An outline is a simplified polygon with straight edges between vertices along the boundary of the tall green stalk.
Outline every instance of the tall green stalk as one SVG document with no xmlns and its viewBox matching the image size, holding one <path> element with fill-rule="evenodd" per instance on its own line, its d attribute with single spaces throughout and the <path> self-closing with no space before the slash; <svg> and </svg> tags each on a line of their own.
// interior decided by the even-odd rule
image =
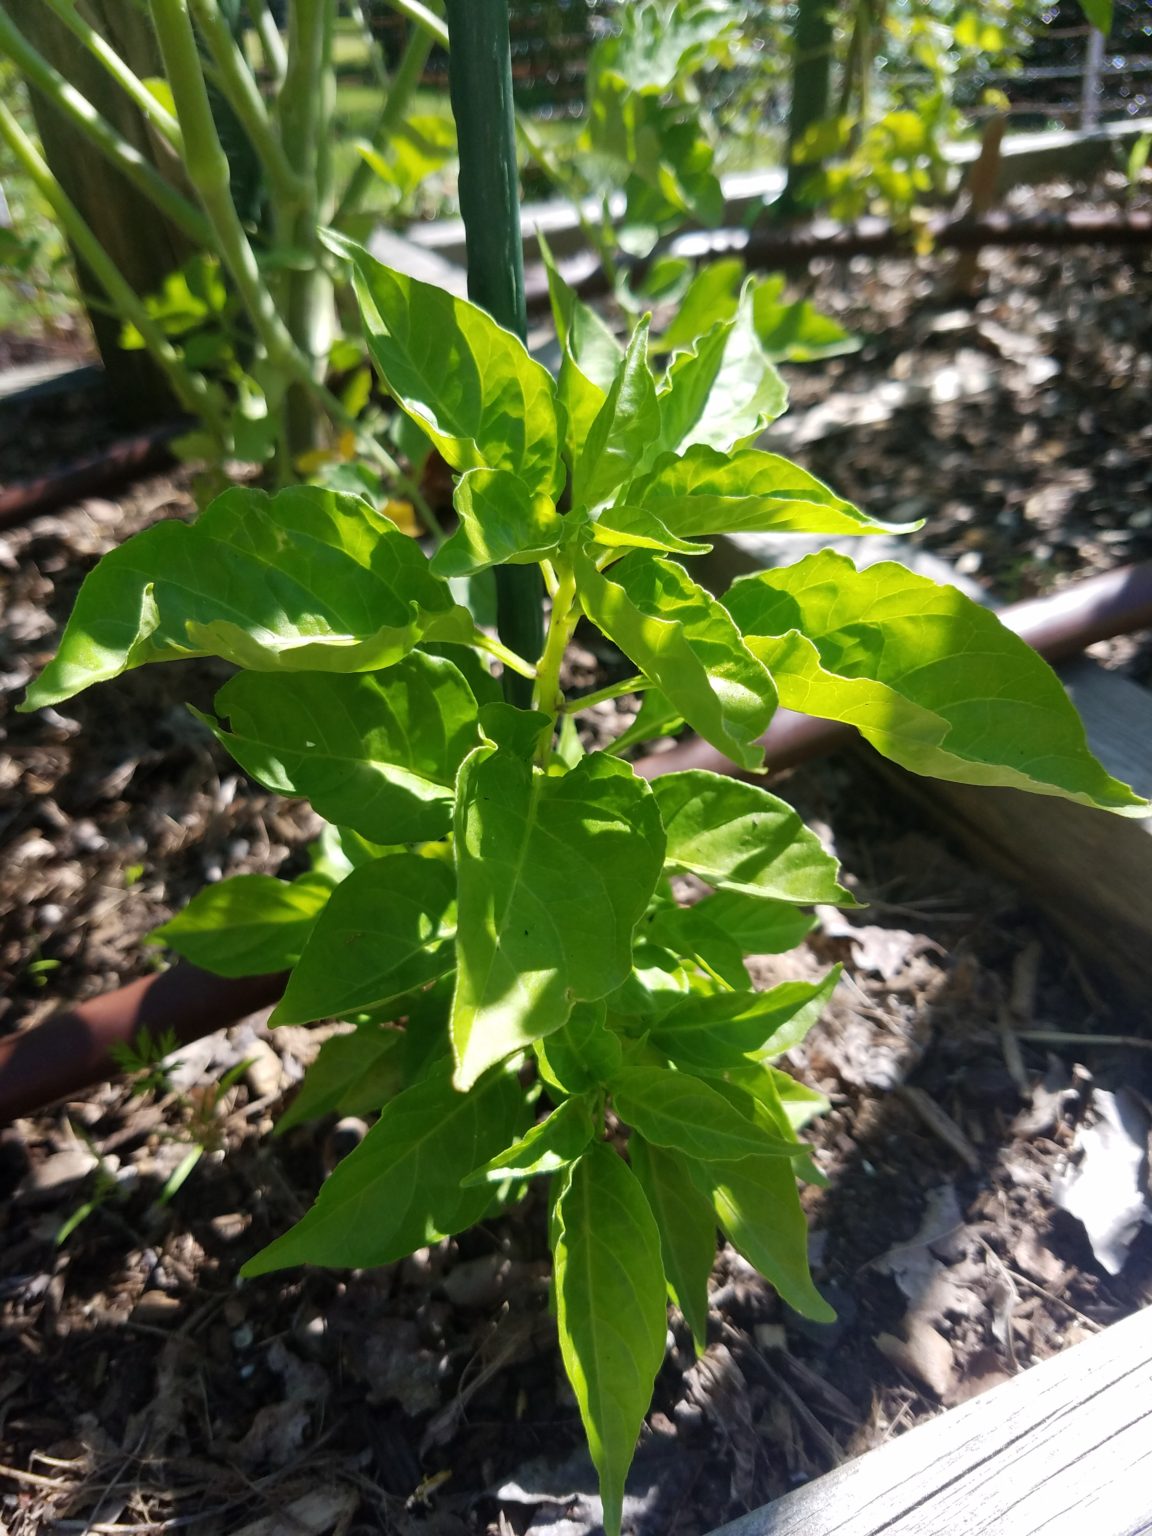
<svg viewBox="0 0 1152 1536">
<path fill-rule="evenodd" d="M 6 105 L 0 100 L 0 140 L 6 143 L 26 174 L 52 208 L 70 242 L 106 294 L 117 315 L 135 325 L 167 377 L 176 398 L 194 415 L 199 415 L 222 453 L 228 435 L 218 402 L 203 377 L 186 366 L 182 358 L 153 319 L 146 306 L 124 278 L 75 206 Z"/>
<path fill-rule="evenodd" d="M 447 18 L 450 43 L 450 89 L 460 148 L 460 205 L 466 233 L 469 296 L 504 327 L 525 338 L 526 322 L 515 120 L 511 70 L 507 0 L 447 0 Z M 498 628 L 502 640 L 522 657 L 538 657 L 543 649 L 543 591 L 537 567 L 508 565 L 495 568 Z M 527 681 L 505 671 L 505 696 L 512 702 L 526 708 L 533 697 Z"/>
</svg>

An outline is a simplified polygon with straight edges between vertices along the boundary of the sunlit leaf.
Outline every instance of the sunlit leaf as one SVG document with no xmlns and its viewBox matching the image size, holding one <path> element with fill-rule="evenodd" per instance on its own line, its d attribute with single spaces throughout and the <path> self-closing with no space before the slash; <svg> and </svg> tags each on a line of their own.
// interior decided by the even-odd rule
<svg viewBox="0 0 1152 1536">
<path fill-rule="evenodd" d="M 352 262 L 356 290 L 370 352 L 384 382 L 404 411 L 420 426 L 452 467 L 461 471 L 478 468 L 505 469 L 518 477 L 533 491 L 555 496 L 561 489 L 554 380 L 529 354 L 520 338 L 499 326 L 485 311 L 463 299 L 382 265 L 352 241 L 328 231 L 324 237 L 332 250 Z"/>
<path fill-rule="evenodd" d="M 728 455 L 702 443 L 679 455 L 662 458 L 651 473 L 628 487 L 628 501 L 659 519 L 660 523 L 677 537 L 756 532 L 858 535 L 905 531 L 917 525 L 890 524 L 871 518 L 833 493 L 816 478 L 780 456 L 752 448 Z"/>
<path fill-rule="evenodd" d="M 698 1186 L 709 1193 L 718 1220 L 733 1245 L 776 1289 L 784 1301 L 803 1316 L 824 1324 L 835 1321 L 836 1314 L 813 1285 L 808 1260 L 808 1231 L 792 1164 L 783 1157 L 750 1157 L 730 1163 L 693 1162 L 688 1165 Z"/>
<path fill-rule="evenodd" d="M 505 1147 L 523 1122 L 523 1095 L 513 1075 L 496 1070 L 465 1095 L 453 1090 L 446 1068 L 391 1099 L 361 1144 L 339 1164 L 321 1187 L 315 1204 L 296 1225 L 246 1263 L 241 1273 L 249 1277 L 303 1263 L 355 1269 L 394 1262 L 418 1248 L 469 1227 L 483 1215 L 492 1199 L 490 1188 L 463 1189 L 460 1181 L 478 1165 Z"/>
<path fill-rule="evenodd" d="M 746 290 L 734 318 L 719 322 L 696 343 L 694 350 L 674 355 L 660 394 L 660 447 L 680 452 L 695 444 L 704 444 L 725 452 L 751 443 L 787 407 L 787 389 L 759 343 L 753 323 L 751 293 Z"/>
<path fill-rule="evenodd" d="M 272 1024 L 301 1024 L 381 1007 L 446 973 L 453 965 L 452 916 L 455 888 L 451 868 L 442 861 L 401 853 L 355 868 L 334 891 L 291 976 L 285 995 L 271 1017 Z"/>
<path fill-rule="evenodd" d="M 554 1172 L 578 1159 L 593 1137 L 595 1125 L 588 1103 L 584 1098 L 574 1097 L 567 1100 L 531 1129 L 515 1144 L 469 1175 L 464 1181 L 465 1188 L 480 1184 L 500 1184 L 510 1179 L 521 1179 Z"/>
<path fill-rule="evenodd" d="M 1057 677 L 1026 643 L 1003 626 L 996 616 L 959 592 L 886 561 L 858 571 L 849 559 L 826 550 L 788 567 L 737 580 L 724 600 L 751 646 L 773 673 L 785 705 L 798 711 L 854 725 L 883 754 L 912 771 L 962 783 L 1011 786 L 1130 814 L 1146 814 L 1146 803 L 1106 772 L 1089 751 L 1082 724 Z"/>
<path fill-rule="evenodd" d="M 72 696 L 83 688 L 149 662 L 212 654 L 253 671 L 359 672 L 381 668 L 396 662 L 454 611 L 451 595 L 432 575 L 418 546 L 358 497 L 297 485 L 271 496 L 252 488 L 232 488 L 213 501 L 193 525 L 168 520 L 143 531 L 104 557 L 84 581 L 55 659 L 31 688 L 24 709 L 35 709 Z"/>
<path fill-rule="evenodd" d="M 694 873 L 710 885 L 758 897 L 801 903 L 856 904 L 837 879 L 839 865 L 790 805 L 757 786 L 704 770 L 690 770 L 660 776 L 652 784 L 668 839 L 666 859 L 672 869 Z"/>
<path fill-rule="evenodd" d="M 695 1186 L 685 1160 L 674 1151 L 649 1144 L 638 1132 L 629 1137 L 628 1149 L 632 1167 L 658 1224 L 663 1262 L 670 1294 L 691 1328 L 697 1354 L 702 1354 L 706 1347 L 709 1308 L 708 1284 L 716 1254 L 717 1222 L 710 1200 Z"/>
<path fill-rule="evenodd" d="M 471 575 L 495 565 L 536 563 L 558 545 L 565 526 L 550 497 L 534 492 L 510 471 L 479 469 L 469 471 L 458 480 L 452 500 L 460 520 L 459 526 L 434 555 L 430 568 L 437 575 L 445 578 Z"/>
<path fill-rule="evenodd" d="M 586 613 L 659 689 L 679 715 L 716 747 L 744 767 L 757 768 L 764 754 L 755 743 L 766 729 L 775 708 L 775 691 L 770 677 L 742 643 L 737 629 L 722 620 L 723 608 L 677 564 L 638 551 L 624 557 L 604 575 L 585 556 L 577 555 L 578 592 Z"/>
<path fill-rule="evenodd" d="M 605 1024 L 606 1010 L 604 1001 L 575 1004 L 565 1025 L 535 1043 L 534 1050 L 542 1077 L 547 1085 L 562 1093 L 579 1094 L 604 1086 L 623 1061 L 621 1041 Z"/>
<path fill-rule="evenodd" d="M 325 881 L 309 874 L 289 883 L 263 874 L 247 874 L 223 880 L 202 889 L 180 913 L 153 931 L 151 938 L 162 942 L 196 966 L 229 977 L 264 975 L 286 970 L 295 964 L 322 908 L 330 897 L 332 887 Z"/>
<path fill-rule="evenodd" d="M 331 676 L 304 673 L 273 677 L 242 672 L 217 694 L 216 709 L 230 727 L 214 727 L 219 740 L 251 775 L 278 794 L 305 796 L 325 819 L 350 827 L 374 843 L 392 845 L 439 838 L 449 831 L 456 770 L 478 739 L 476 698 L 452 662 L 415 652 L 384 673 Z"/>
<path fill-rule="evenodd" d="M 655 381 L 647 363 L 647 321 L 642 321 L 636 328 L 601 409 L 592 422 L 574 467 L 572 493 L 574 507 L 597 507 L 634 473 L 636 466 L 661 430 L 661 412 L 657 402 Z"/>
<path fill-rule="evenodd" d="M 790 981 L 763 992 L 729 992 L 688 996 L 655 1018 L 651 1025 L 651 1040 L 680 1066 L 690 1069 L 721 1070 L 748 1064 L 746 1059 L 778 1055 L 798 1044 L 820 1016 L 839 980 L 841 968 L 837 965 L 819 982 Z"/>
<path fill-rule="evenodd" d="M 619 1536 L 625 1478 L 666 1346 L 666 1289 L 659 1230 L 638 1181 L 618 1155 L 605 1143 L 592 1143 L 576 1165 L 555 1208 L 554 1280 L 561 1350 L 599 1476 L 606 1533 Z"/>
<path fill-rule="evenodd" d="M 544 776 L 514 752 L 481 748 L 466 761 L 459 779 L 456 816 L 456 854 L 459 884 L 458 981 L 451 1022 L 459 1084 L 468 1085 L 494 1061 L 564 1025 L 575 1002 L 601 998 L 622 982 L 631 968 L 632 936 L 653 891 L 663 857 L 663 836 L 651 791 L 630 769 L 610 758 L 590 755 L 563 776 Z"/>
<path fill-rule="evenodd" d="M 769 1132 L 737 1112 L 717 1090 L 698 1077 L 657 1067 L 622 1067 L 609 1084 L 619 1119 L 639 1132 L 649 1142 L 700 1160 L 735 1160 L 753 1155 L 792 1156 L 793 1143 Z"/>
</svg>

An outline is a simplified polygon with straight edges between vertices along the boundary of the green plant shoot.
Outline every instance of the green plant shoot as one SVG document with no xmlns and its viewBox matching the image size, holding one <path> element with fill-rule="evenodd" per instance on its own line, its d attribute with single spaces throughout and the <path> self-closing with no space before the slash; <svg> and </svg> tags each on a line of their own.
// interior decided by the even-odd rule
<svg viewBox="0 0 1152 1536">
<path fill-rule="evenodd" d="M 963 596 L 887 562 L 864 569 L 831 551 L 739 580 L 719 599 L 694 580 L 691 565 L 710 537 L 741 529 L 866 537 L 886 528 L 795 466 L 754 446 L 765 423 L 784 408 L 784 388 L 758 335 L 750 287 L 689 335 L 682 318 L 657 367 L 644 319 L 623 347 L 552 273 L 564 363 L 555 379 L 478 307 L 382 267 L 357 245 L 332 239 L 354 280 L 369 349 L 386 389 L 455 470 L 458 527 L 432 558 L 358 496 L 318 488 L 228 491 L 192 525 L 161 523 L 105 557 L 85 582 L 57 652 L 23 707 L 48 706 L 143 663 L 210 654 L 237 666 L 207 723 L 246 771 L 276 793 L 308 798 L 329 824 L 310 874 L 290 883 L 252 875 L 212 885 L 158 933 L 172 949 L 228 976 L 293 968 L 273 1023 L 342 1019 L 355 1028 L 325 1043 L 289 1119 L 352 1107 L 380 1115 L 301 1220 L 247 1263 L 250 1277 L 301 1264 L 360 1266 L 389 1263 L 481 1220 L 510 1181 L 548 1179 L 559 1342 L 601 1480 L 606 1531 L 619 1532 L 625 1477 L 663 1356 L 669 1296 L 705 1347 L 709 1278 L 718 1228 L 806 1318 L 832 1318 L 809 1273 L 797 1176 L 813 1167 L 795 1127 L 813 1110 L 774 1064 L 818 1018 L 838 978 L 754 990 L 741 956 L 798 942 L 817 903 L 853 904 L 833 861 L 788 805 L 756 784 L 691 770 L 646 782 L 615 751 L 584 753 L 567 724 L 582 704 L 563 693 L 565 652 L 578 623 L 590 622 L 622 651 L 647 702 L 633 740 L 683 721 L 748 771 L 764 766 L 760 740 L 778 705 L 855 724 L 880 752 L 913 771 L 967 783 L 1008 785 L 1128 815 L 1148 808 L 1094 759 L 1058 679 L 1022 641 Z M 451 596 L 447 581 L 507 562 L 540 564 L 552 602 L 542 654 L 507 660 L 534 681 L 531 709 L 508 705 L 482 657 L 491 644 Z M 682 909 L 669 880 L 689 872 L 712 892 Z"/>
</svg>

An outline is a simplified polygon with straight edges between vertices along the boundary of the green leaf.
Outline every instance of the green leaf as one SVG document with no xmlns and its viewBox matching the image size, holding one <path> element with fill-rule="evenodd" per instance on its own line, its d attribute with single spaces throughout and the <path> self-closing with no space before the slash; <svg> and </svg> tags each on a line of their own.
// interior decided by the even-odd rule
<svg viewBox="0 0 1152 1536">
<path fill-rule="evenodd" d="M 801 1131 L 814 1117 L 828 1112 L 832 1104 L 825 1094 L 798 1081 L 788 1073 L 765 1064 L 762 1069 L 771 1076 L 784 1113 L 794 1131 Z"/>
<path fill-rule="evenodd" d="M 717 323 L 731 320 L 736 314 L 745 270 L 743 261 L 735 256 L 708 262 L 698 269 L 685 293 L 678 303 L 673 318 L 654 344 L 654 349 L 664 353 L 693 350 L 697 344 Z"/>
<path fill-rule="evenodd" d="M 252 488 L 232 488 L 212 502 L 196 523 L 162 522 L 136 535 L 104 557 L 85 580 L 55 658 L 29 691 L 24 710 L 60 702 L 88 686 L 149 662 L 212 654 L 253 671 L 359 672 L 392 665 L 455 610 L 448 589 L 433 577 L 418 546 L 359 497 L 298 485 L 269 496 Z"/>
<path fill-rule="evenodd" d="M 752 1157 L 728 1163 L 690 1163 L 691 1174 L 699 1187 L 709 1193 L 720 1224 L 737 1250 L 773 1285 L 785 1302 L 803 1316 L 822 1323 L 835 1322 L 835 1312 L 819 1294 L 812 1281 L 807 1256 L 808 1225 L 800 1202 L 793 1165 L 786 1159 L 777 1157 Z"/>
<path fill-rule="evenodd" d="M 399 1031 L 370 1024 L 346 1034 L 336 1035 L 324 1041 L 295 1098 L 276 1123 L 274 1134 L 279 1137 L 295 1126 L 334 1112 L 359 1115 L 380 1109 L 403 1085 L 402 1061 L 404 1037 Z"/>
<path fill-rule="evenodd" d="M 660 448 L 682 451 L 694 444 L 705 444 L 724 452 L 750 444 L 787 407 L 787 389 L 759 343 L 753 323 L 751 293 L 746 289 L 735 317 L 718 323 L 698 341 L 693 351 L 677 354 L 670 363 L 660 397 Z"/>
<path fill-rule="evenodd" d="M 150 939 L 162 942 L 195 965 L 228 978 L 272 974 L 294 966 L 332 889 L 327 882 L 308 875 L 289 883 L 261 874 L 248 874 L 208 885 L 177 915 L 151 932 Z"/>
<path fill-rule="evenodd" d="M 755 652 L 772 671 L 788 708 L 854 725 L 883 754 L 911 771 L 963 783 L 1011 786 L 1128 814 L 1146 814 L 1148 804 L 1106 772 L 1089 751 L 1083 726 L 1057 677 L 1026 643 L 956 589 L 940 585 L 887 561 L 859 571 L 846 557 L 824 550 L 792 566 L 738 580 L 724 600 Z"/>
<path fill-rule="evenodd" d="M 654 1145 L 669 1148 L 699 1160 L 736 1160 L 754 1155 L 793 1156 L 794 1144 L 774 1135 L 740 1114 L 717 1090 L 693 1075 L 658 1067 L 626 1067 L 617 1072 L 609 1085 L 618 1116 Z"/>
<path fill-rule="evenodd" d="M 482 706 L 480 713 L 481 732 L 486 742 L 503 749 L 526 761 L 532 759 L 539 745 L 542 732 L 552 725 L 551 717 L 541 711 L 521 709 L 501 700 Z"/>
<path fill-rule="evenodd" d="M 798 946 L 817 924 L 816 917 L 786 902 L 759 899 L 738 891 L 720 890 L 694 905 L 691 911 L 728 935 L 746 956 L 784 953 Z"/>
<path fill-rule="evenodd" d="M 450 465 L 460 471 L 481 468 L 509 470 L 535 492 L 555 497 L 563 486 L 558 456 L 555 386 L 546 369 L 532 359 L 520 338 L 499 326 L 484 310 L 447 292 L 386 267 L 346 238 L 327 231 L 324 238 L 332 250 L 352 261 L 355 285 L 370 352 L 385 384 L 403 410 L 419 425 Z"/>
<path fill-rule="evenodd" d="M 556 1171 L 576 1161 L 592 1139 L 596 1129 L 588 1102 L 582 1096 L 568 1099 L 544 1119 L 535 1125 L 515 1144 L 470 1174 L 463 1182 L 466 1188 L 481 1184 L 501 1184 L 510 1179 L 522 1179 Z"/>
<path fill-rule="evenodd" d="M 637 325 L 604 403 L 589 428 L 582 450 L 574 465 L 572 499 L 574 508 L 595 507 L 607 500 L 616 489 L 634 474 L 637 464 L 661 430 L 661 412 L 657 400 L 655 382 L 647 362 L 648 324 L 646 318 Z"/>
<path fill-rule="evenodd" d="M 831 318 L 817 311 L 809 301 L 781 302 L 787 280 L 781 273 L 758 281 L 753 292 L 753 321 L 759 340 L 767 355 L 775 361 L 803 362 L 845 354 L 859 350 L 862 342 Z"/>
<path fill-rule="evenodd" d="M 650 688 L 642 696 L 639 710 L 632 722 L 612 743 L 610 749 L 615 755 L 654 739 L 674 736 L 684 729 L 685 723 L 682 714 L 665 696 L 659 689 Z"/>
<path fill-rule="evenodd" d="M 775 709 L 775 690 L 768 672 L 744 646 L 735 627 L 724 619 L 723 607 L 691 579 L 680 565 L 637 550 L 613 565 L 610 576 L 600 573 L 586 556 L 578 552 L 575 559 L 579 597 L 588 616 L 661 691 L 673 708 L 709 742 L 745 768 L 756 769 L 762 764 L 763 751 L 755 742 L 765 731 Z"/>
<path fill-rule="evenodd" d="M 662 1257 L 670 1294 L 690 1327 L 698 1356 L 706 1350 L 709 1309 L 708 1283 L 715 1260 L 717 1223 L 710 1201 L 693 1183 L 687 1164 L 676 1152 L 650 1144 L 637 1132 L 629 1137 L 628 1149 L 632 1167 L 656 1220 L 660 1235 Z"/>
<path fill-rule="evenodd" d="M 549 1088 L 568 1094 L 579 1094 L 603 1087 L 622 1063 L 621 1039 L 605 1026 L 606 1008 L 603 1001 L 579 1003 L 574 1006 L 566 1024 L 533 1045 L 542 1077 Z"/>
<path fill-rule="evenodd" d="M 799 1179 L 827 1188 L 828 1181 L 815 1162 L 808 1146 L 799 1140 L 776 1088 L 775 1078 L 780 1075 L 760 1062 L 727 1071 L 714 1081 L 716 1089 L 738 1113 L 759 1125 L 771 1135 L 783 1138 L 793 1147 L 793 1169 Z"/>
<path fill-rule="evenodd" d="M 1107 37 L 1112 28 L 1114 9 L 1113 0 L 1081 0 L 1081 7 L 1090 24 Z"/>
<path fill-rule="evenodd" d="M 596 386 L 602 399 L 612 389 L 625 351 L 595 309 L 583 303 L 560 273 L 542 232 L 537 231 L 537 237 L 545 263 L 552 312 L 560 345 L 571 358 L 585 378 Z"/>
<path fill-rule="evenodd" d="M 762 992 L 729 992 L 688 996 L 655 1019 L 651 1026 L 651 1040 L 679 1065 L 690 1069 L 719 1070 L 748 1064 L 747 1058 L 781 1054 L 800 1042 L 825 1007 L 840 978 L 842 968 L 836 965 L 820 982 L 791 981 Z"/>
<path fill-rule="evenodd" d="M 792 807 L 759 787 L 704 770 L 692 770 L 659 776 L 652 784 L 668 839 L 666 859 L 670 868 L 695 874 L 711 885 L 759 897 L 792 902 L 855 905 L 853 898 L 837 882 L 838 865 Z"/>
<path fill-rule="evenodd" d="M 476 701 L 463 677 L 451 662 L 415 652 L 381 674 L 268 676 L 242 672 L 217 694 L 216 709 L 232 728 L 213 726 L 216 736 L 248 773 L 277 794 L 307 797 L 319 814 L 379 844 L 392 845 L 442 838 L 450 829 L 454 782 L 459 766 L 478 741 Z"/>
<path fill-rule="evenodd" d="M 688 907 L 665 905 L 649 915 L 645 931 L 650 941 L 686 958 L 730 987 L 744 989 L 751 987 L 751 981 L 743 961 L 743 948 L 720 926 L 715 925 L 702 910 L 702 903 Z"/>
<path fill-rule="evenodd" d="M 271 1024 L 302 1024 L 384 1006 L 446 973 L 453 965 L 451 917 L 455 891 L 451 868 L 440 860 L 404 853 L 380 859 L 354 870 L 333 892 L 291 976 L 285 995 L 271 1017 Z"/>
<path fill-rule="evenodd" d="M 621 983 L 631 969 L 632 936 L 652 894 L 663 857 L 663 836 L 651 791 L 628 767 L 604 756 L 588 756 L 564 776 L 545 777 L 512 751 L 480 748 L 466 761 L 459 778 L 456 818 L 456 853 L 459 887 L 457 950 L 458 980 L 451 1023 L 459 1084 L 467 1086 L 494 1061 L 564 1025 L 575 1002 L 601 998 Z"/>
<path fill-rule="evenodd" d="M 558 546 L 565 525 L 550 497 L 533 491 L 515 475 L 504 470 L 474 469 L 460 477 L 452 501 L 460 519 L 459 526 L 434 555 L 430 566 L 434 574 L 444 578 L 467 576 L 500 564 L 535 564 Z"/>
<path fill-rule="evenodd" d="M 476 1165 L 499 1152 L 516 1133 L 523 1116 L 523 1094 L 514 1076 L 496 1070 L 465 1095 L 453 1090 L 446 1069 L 392 1098 L 362 1143 L 338 1165 L 320 1189 L 316 1203 L 297 1224 L 245 1264 L 241 1273 L 248 1278 L 302 1263 L 357 1269 L 394 1262 L 425 1245 L 468 1228 L 483 1216 L 492 1199 L 490 1188 L 461 1189 L 461 1181 Z"/>
<path fill-rule="evenodd" d="M 629 501 L 656 518 L 673 535 L 684 538 L 702 535 L 760 532 L 847 535 L 864 535 L 908 531 L 920 524 L 890 524 L 871 518 L 832 492 L 816 478 L 780 456 L 752 448 L 729 455 L 705 444 L 697 444 L 680 455 L 660 458 L 652 472 L 628 488 Z"/>
<path fill-rule="evenodd" d="M 665 1351 L 667 1316 L 659 1229 L 638 1182 L 621 1158 L 605 1143 L 593 1143 L 578 1162 L 556 1207 L 554 1280 L 561 1349 L 566 1371 L 574 1390 L 600 1482 L 606 1536 L 619 1536 L 625 1478 Z"/>
<path fill-rule="evenodd" d="M 607 548 L 643 548 L 688 555 L 700 555 L 710 552 L 712 545 L 689 542 L 672 533 L 654 514 L 642 507 L 631 505 L 605 506 L 589 524 L 594 542 Z"/>
</svg>

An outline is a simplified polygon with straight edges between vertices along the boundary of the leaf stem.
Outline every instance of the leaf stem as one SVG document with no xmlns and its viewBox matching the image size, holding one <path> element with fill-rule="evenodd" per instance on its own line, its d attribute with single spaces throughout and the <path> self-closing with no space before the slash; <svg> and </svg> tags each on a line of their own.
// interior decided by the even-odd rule
<svg viewBox="0 0 1152 1536">
<path fill-rule="evenodd" d="M 560 713 L 574 715 L 600 704 L 629 694 L 641 692 L 653 686 L 650 680 L 643 675 L 637 674 L 589 694 L 566 700 L 560 707 Z"/>
<path fill-rule="evenodd" d="M 544 649 L 539 663 L 531 701 L 532 708 L 549 716 L 550 726 L 547 731 L 542 731 L 538 759 L 540 766 L 546 767 L 552 752 L 552 729 L 563 700 L 560 690 L 560 672 L 563 659 L 581 613 L 576 600 L 576 580 L 573 568 L 567 564 L 559 567 L 557 592 L 554 597 Z"/>
<path fill-rule="evenodd" d="M 471 642 L 475 647 L 501 661 L 504 666 L 526 679 L 535 680 L 537 673 L 537 668 L 527 661 L 497 639 L 478 629 Z"/>
</svg>

